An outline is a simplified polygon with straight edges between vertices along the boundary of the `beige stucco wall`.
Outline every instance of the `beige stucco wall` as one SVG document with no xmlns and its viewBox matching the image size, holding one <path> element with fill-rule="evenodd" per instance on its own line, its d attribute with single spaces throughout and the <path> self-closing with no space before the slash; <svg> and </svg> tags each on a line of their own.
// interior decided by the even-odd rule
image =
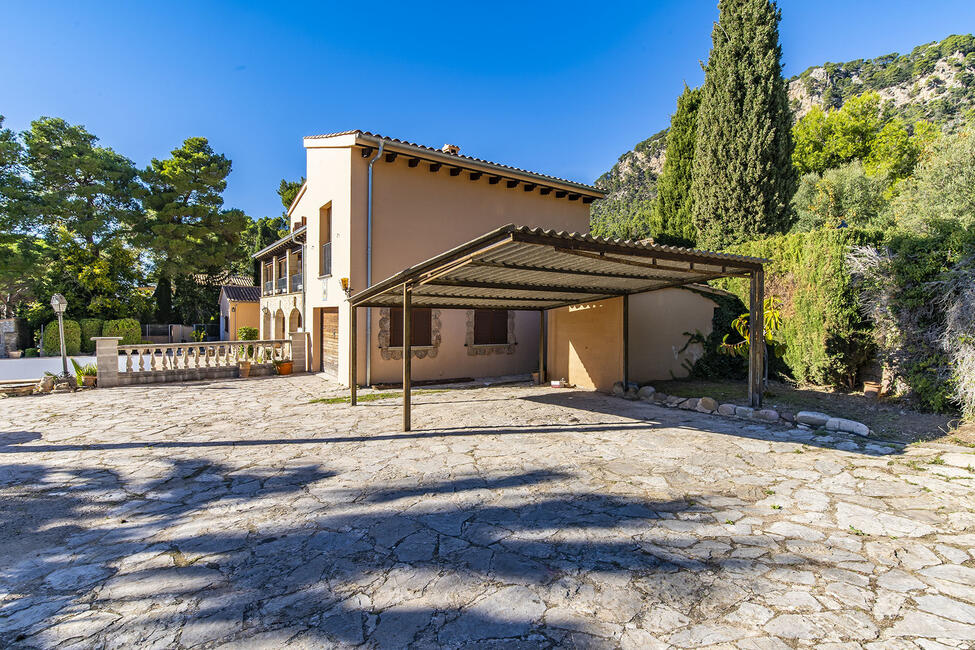
<svg viewBox="0 0 975 650">
<path fill-rule="evenodd" d="M 699 330 L 705 335 L 710 334 L 715 303 L 699 293 L 682 289 L 667 289 L 629 296 L 629 381 L 639 383 L 685 376 L 684 360 L 695 361 L 701 354 L 700 345 L 692 345 L 680 353 L 687 340 L 686 332 Z M 550 379 L 565 379 L 578 387 L 609 391 L 623 376 L 622 313 L 622 298 L 608 300 L 549 311 L 548 372 Z"/>
<path fill-rule="evenodd" d="M 237 333 L 239 328 L 246 327 L 259 328 L 260 322 L 260 306 L 258 302 L 229 301 L 229 307 L 235 308 L 229 311 L 229 325 L 228 340 L 237 340 Z"/>
<path fill-rule="evenodd" d="M 674 288 L 634 295 L 629 298 L 629 362 L 630 380 L 640 383 L 686 376 L 687 371 L 683 364 L 685 360 L 692 363 L 698 359 L 702 352 L 700 345 L 695 344 L 680 352 L 689 338 L 683 333 L 699 330 L 706 336 L 711 333 L 715 303 L 706 297 L 689 290 Z"/>
<path fill-rule="evenodd" d="M 550 380 L 565 379 L 577 387 L 607 391 L 611 390 L 613 382 L 621 380 L 623 374 L 622 329 L 622 298 L 614 298 L 597 302 L 551 310 L 548 314 L 548 339 L 547 372 Z"/>
<path fill-rule="evenodd" d="M 511 223 L 587 233 L 590 207 L 581 200 L 556 199 L 554 192 L 542 197 L 537 188 L 533 191 L 489 184 L 487 174 L 472 182 L 467 172 L 451 177 L 446 166 L 432 174 L 426 162 L 410 169 L 407 156 L 401 155 L 390 164 L 381 159 L 374 164 L 373 283 L 500 226 Z M 349 313 L 339 279 L 348 277 L 354 293 L 366 287 L 366 203 L 368 159 L 357 149 L 350 149 L 345 138 L 323 140 L 306 140 L 308 184 L 291 213 L 292 224 L 307 218 L 307 245 L 305 256 L 306 300 L 304 307 L 306 329 L 313 332 L 313 367 L 320 368 L 319 322 L 313 311 L 325 307 L 339 307 L 339 380 L 347 381 L 349 364 L 348 355 Z M 413 372 L 417 379 L 489 376 L 530 372 L 537 366 L 537 316 L 529 311 L 516 313 L 515 353 L 469 356 L 464 345 L 466 336 L 466 310 L 442 310 L 441 345 L 435 358 L 414 359 Z M 365 381 L 365 355 L 371 350 L 373 383 L 400 381 L 402 361 L 383 358 L 378 348 L 379 310 L 372 310 L 372 346 L 366 346 L 365 329 L 366 309 L 359 311 L 359 381 Z M 332 202 L 332 278 L 319 279 L 319 207 Z"/>
</svg>

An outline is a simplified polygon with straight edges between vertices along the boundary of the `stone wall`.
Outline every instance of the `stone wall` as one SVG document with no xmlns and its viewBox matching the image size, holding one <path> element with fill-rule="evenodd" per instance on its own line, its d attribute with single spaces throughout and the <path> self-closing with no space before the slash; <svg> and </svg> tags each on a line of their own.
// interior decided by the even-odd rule
<svg viewBox="0 0 975 650">
<path fill-rule="evenodd" d="M 22 346 L 30 340 L 27 337 L 27 324 L 23 319 L 15 318 L 0 319 L 0 358 L 4 358 L 8 357 L 11 351 L 23 350 Z"/>
</svg>

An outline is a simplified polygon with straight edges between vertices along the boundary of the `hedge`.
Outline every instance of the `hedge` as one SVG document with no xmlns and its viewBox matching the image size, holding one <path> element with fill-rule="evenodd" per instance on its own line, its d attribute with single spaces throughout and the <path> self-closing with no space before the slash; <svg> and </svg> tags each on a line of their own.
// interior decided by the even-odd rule
<svg viewBox="0 0 975 650">
<path fill-rule="evenodd" d="M 77 321 L 65 319 L 64 321 L 66 354 L 70 356 L 76 356 L 80 354 L 81 329 Z M 60 355 L 60 336 L 58 322 L 57 320 L 49 322 L 44 330 L 43 344 L 43 348 L 45 355 Z"/>
<path fill-rule="evenodd" d="M 141 326 L 138 320 L 131 318 L 122 318 L 124 319 L 104 321 L 102 332 L 102 336 L 111 337 L 122 337 L 119 345 L 133 345 L 141 343 Z"/>
<path fill-rule="evenodd" d="M 237 332 L 237 336 L 238 340 L 257 340 L 259 336 L 259 329 L 252 327 L 240 327 Z"/>
<path fill-rule="evenodd" d="M 90 339 L 101 335 L 104 320 L 95 318 L 86 318 L 79 321 L 81 332 L 81 348 L 83 352 L 89 353 L 93 353 L 95 349 L 95 342 Z"/>
<path fill-rule="evenodd" d="M 783 299 L 781 335 L 787 345 L 784 360 L 796 380 L 807 383 L 853 387 L 861 380 L 861 371 L 873 359 L 875 350 L 871 322 L 862 315 L 845 257 L 852 246 L 879 244 L 883 238 L 881 232 L 844 228 L 780 235 L 744 243 L 730 248 L 727 252 L 770 259 L 765 268 L 765 293 Z M 748 304 L 748 279 L 727 278 L 714 282 L 718 286 L 732 292 Z"/>
</svg>

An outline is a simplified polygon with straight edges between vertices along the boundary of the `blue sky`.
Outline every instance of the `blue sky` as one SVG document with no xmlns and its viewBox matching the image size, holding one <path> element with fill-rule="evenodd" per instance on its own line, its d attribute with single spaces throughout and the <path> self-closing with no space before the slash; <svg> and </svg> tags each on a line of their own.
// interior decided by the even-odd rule
<svg viewBox="0 0 975 650">
<path fill-rule="evenodd" d="M 717 12 L 715 0 L 523 3 L 299 2 L 6 2 L 0 27 L 4 42 L 0 66 L 0 110 L 10 127 L 21 131 L 38 115 L 58 116 L 85 125 L 106 144 L 143 166 L 153 157 L 164 157 L 186 137 L 201 135 L 234 161 L 225 203 L 256 216 L 280 214 L 281 207 L 275 191 L 280 178 L 297 178 L 304 173 L 303 135 L 359 128 L 434 146 L 457 143 L 463 153 L 590 183 L 637 142 L 666 126 L 683 83 L 699 85 Z M 917 44 L 975 30 L 975 4 L 969 0 L 782 0 L 781 40 L 786 75 L 794 75 L 815 64 L 907 51 Z"/>
</svg>

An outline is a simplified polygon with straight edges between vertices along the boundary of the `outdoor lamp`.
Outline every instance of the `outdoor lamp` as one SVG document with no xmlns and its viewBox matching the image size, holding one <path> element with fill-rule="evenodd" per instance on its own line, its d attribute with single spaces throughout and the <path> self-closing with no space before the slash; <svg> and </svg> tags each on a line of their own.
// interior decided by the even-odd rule
<svg viewBox="0 0 975 650">
<path fill-rule="evenodd" d="M 350 283 L 349 278 L 343 277 L 340 281 L 343 292 L 345 293 L 347 297 L 350 297 L 351 293 Z"/>
<path fill-rule="evenodd" d="M 63 320 L 63 316 L 67 307 L 67 301 L 63 295 L 57 293 L 52 296 L 51 305 L 58 319 L 59 334 L 63 371 L 62 376 L 68 377 L 67 360 Z"/>
</svg>

